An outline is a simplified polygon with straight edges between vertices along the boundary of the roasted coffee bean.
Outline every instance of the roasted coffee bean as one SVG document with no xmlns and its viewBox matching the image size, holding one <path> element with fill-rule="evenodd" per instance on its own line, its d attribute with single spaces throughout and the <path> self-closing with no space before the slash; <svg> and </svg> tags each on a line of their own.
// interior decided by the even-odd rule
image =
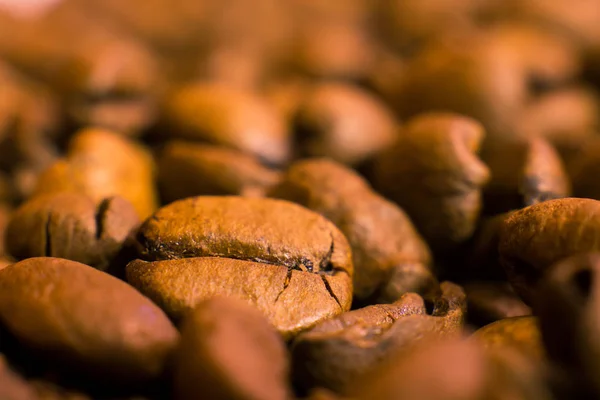
<svg viewBox="0 0 600 400">
<path fill-rule="evenodd" d="M 415 292 L 426 293 L 437 284 L 435 278 L 429 268 L 431 257 L 428 247 L 413 226 L 409 218 L 400 208 L 375 193 L 364 179 L 351 170 L 333 161 L 325 159 L 298 161 L 290 167 L 279 184 L 267 192 L 271 196 L 293 201 L 323 215 L 335 224 L 347 238 L 351 246 L 355 271 L 354 276 L 354 295 L 359 301 L 374 296 L 382 297 L 389 302 L 393 302 L 406 292 Z"/>
<path fill-rule="evenodd" d="M 524 140 L 498 141 L 484 150 L 482 158 L 486 165 L 490 168 L 491 178 L 484 190 L 484 196 L 485 212 L 492 215 L 517 209 L 551 199 L 569 197 L 571 190 L 571 185 L 560 158 L 555 149 L 544 139 L 539 136 Z"/>
<path fill-rule="evenodd" d="M 541 361 L 545 358 L 545 352 L 542 342 L 538 319 L 532 316 L 520 316 L 522 317 L 505 318 L 492 323 L 481 328 L 474 333 L 473 337 L 480 341 L 486 348 L 497 348 L 501 350 L 507 346 L 513 347 L 532 360 Z"/>
<path fill-rule="evenodd" d="M 192 196 L 205 195 L 232 195 L 259 194 L 264 192 L 265 188 L 274 184 L 278 181 L 279 173 L 262 165 L 251 155 L 229 148 L 178 141 L 173 141 L 168 143 L 162 152 L 157 162 L 158 166 L 158 181 L 162 200 L 166 203 Z"/>
<path fill-rule="evenodd" d="M 373 39 L 365 27 L 358 23 L 343 21 L 328 20 L 325 22 L 317 19 L 301 25 L 293 43 L 290 55 L 292 67 L 312 77 L 334 80 L 349 80 L 358 81 L 365 77 L 375 62 L 375 46 L 373 46 Z"/>
<path fill-rule="evenodd" d="M 291 137 L 283 120 L 265 99 L 253 93 L 220 84 L 203 83 L 186 86 L 176 91 L 166 99 L 165 120 L 171 137 L 200 141 L 233 148 L 248 153 L 269 164 L 278 165 L 287 162 L 291 155 Z"/>
<path fill-rule="evenodd" d="M 431 42 L 408 63 L 398 99 L 395 103 L 401 114 L 405 118 L 433 110 L 446 110 L 462 114 L 477 119 L 484 127 L 489 136 L 503 138 L 515 134 L 518 117 L 530 98 L 535 96 L 535 86 L 553 87 L 568 80 L 577 73 L 579 65 L 575 50 L 559 36 L 534 26 L 526 26 L 510 23 L 489 29 L 481 33 L 462 32 Z"/>
<path fill-rule="evenodd" d="M 301 154 L 308 156 L 317 156 L 328 157 L 339 162 L 351 165 L 358 165 L 387 147 L 393 142 L 396 136 L 396 123 L 390 110 L 375 97 L 366 92 L 352 86 L 338 83 L 325 83 L 317 86 L 308 94 L 299 107 L 295 119 L 298 131 L 298 138 Z"/>
<path fill-rule="evenodd" d="M 133 385 L 155 379 L 162 373 L 168 356 L 177 344 L 178 334 L 169 320 L 159 308 L 127 284 L 105 273 L 83 264 L 63 259 L 42 257 L 28 259 L 2 269 L 0 273 L 0 323 L 17 339 L 18 343 L 28 350 L 37 363 L 42 362 L 48 369 L 62 371 L 97 382 L 102 382 L 103 387 L 108 387 L 112 384 Z"/>
<path fill-rule="evenodd" d="M 442 296 L 436 300 L 432 315 L 427 315 L 424 301 L 421 297 L 413 293 L 406 294 L 393 304 L 379 304 L 352 311 L 322 322 L 313 328 L 299 335 L 295 340 L 292 347 L 293 375 L 298 386 L 306 389 L 316 386 L 325 387 L 343 394 L 355 380 L 384 360 L 388 353 L 413 346 L 422 339 L 433 336 L 453 336 L 460 335 L 466 310 L 466 299 L 463 290 L 458 286 L 445 281 L 442 286 Z"/>
<path fill-rule="evenodd" d="M 567 87 L 563 89 L 555 90 L 541 96 L 534 102 L 525 108 L 518 120 L 518 130 L 522 137 L 529 138 L 540 136 L 545 138 L 552 143 L 563 157 L 579 147 L 582 143 L 593 137 L 600 126 L 600 100 L 595 92 L 587 87 Z"/>
<path fill-rule="evenodd" d="M 10 40 L 4 36 L 0 40 L 0 55 L 47 84 L 60 94 L 70 117 L 77 125 L 84 126 L 90 125 L 128 133 L 137 134 L 152 123 L 155 116 L 155 98 L 160 86 L 158 68 L 154 55 L 138 40 L 79 0 L 63 0 L 48 8 L 35 18 L 24 18 L 0 12 L 0 21 L 5 28 L 14 33 L 14 38 Z M 39 62 L 43 59 L 54 61 L 50 62 Z"/>
<path fill-rule="evenodd" d="M 283 340 L 275 329 L 258 310 L 242 301 L 230 298 L 215 297 L 201 303 L 183 319 L 181 341 L 177 351 L 174 383 L 176 398 L 183 399 L 196 398 L 201 393 L 203 398 L 232 400 L 239 399 L 289 399 L 290 395 L 287 385 L 288 369 L 287 351 Z"/>
<path fill-rule="evenodd" d="M 287 339 L 323 320 L 337 315 L 349 309 L 352 301 L 352 283 L 353 267 L 349 245 L 342 233 L 328 220 L 300 206 L 281 200 L 234 197 L 215 197 L 207 196 L 180 200 L 160 209 L 142 225 L 137 234 L 137 244 L 141 260 L 131 262 L 127 267 L 127 280 L 162 307 L 171 317 L 178 318 L 202 300 L 219 294 L 241 298 L 257 306 Z"/>
<path fill-rule="evenodd" d="M 58 161 L 45 171 L 40 178 L 35 191 L 35 195 L 52 193 L 71 192 L 80 193 L 90 196 L 95 202 L 100 203 L 108 197 L 120 196 L 131 202 L 142 219 L 150 215 L 157 207 L 157 196 L 154 181 L 154 162 L 147 150 L 137 143 L 113 132 L 97 129 L 86 129 L 77 133 L 70 141 L 67 157 Z"/>
<path fill-rule="evenodd" d="M 6 231 L 8 252 L 17 259 L 24 259 L 32 257 L 58 257 L 80 262 L 105 271 L 122 248 L 125 241 L 139 225 L 139 218 L 133 206 L 127 201 L 119 197 L 106 198 L 97 206 L 92 199 L 83 194 L 69 193 L 59 193 L 38 196 L 23 204 L 12 216 Z"/>
<path fill-rule="evenodd" d="M 473 17 L 482 5 L 478 1 L 468 0 L 454 0 L 436 4 L 414 0 L 383 0 L 375 6 L 376 15 L 378 24 L 377 28 L 381 30 L 387 40 L 400 50 L 409 51 L 414 48 L 449 32 L 454 32 L 467 29 L 473 25 L 475 21 Z"/>
<path fill-rule="evenodd" d="M 534 205 L 515 212 L 505 219 L 500 232 L 499 251 L 501 262 L 515 291 L 529 304 L 537 284 L 544 273 L 551 265 L 562 259 L 576 254 L 593 251 L 600 249 L 600 202 L 589 199 L 568 198 L 549 201 Z"/>
<path fill-rule="evenodd" d="M 450 248 L 468 239 L 475 229 L 481 209 L 481 189 L 489 180 L 489 170 L 476 156 L 484 134 L 482 126 L 474 120 L 456 114 L 438 113 L 423 114 L 411 120 L 400 133 L 396 143 L 379 156 L 375 168 L 375 187 L 404 209 L 428 242 L 435 249 Z"/>
<path fill-rule="evenodd" d="M 573 256 L 560 261 L 547 270 L 539 285 L 539 289 L 535 296 L 533 305 L 535 314 L 539 315 L 543 339 L 548 356 L 568 371 L 574 382 L 590 388 L 596 398 L 600 392 L 600 381 L 597 373 L 600 360 L 597 317 L 599 304 L 596 296 L 600 269 L 600 253 L 588 253 Z"/>
<path fill-rule="evenodd" d="M 495 282 L 491 281 L 485 282 L 471 282 L 463 285 L 468 301 L 468 317 L 470 322 L 480 326 L 486 325 L 496 321 L 512 317 L 519 317 L 531 315 L 531 309 L 518 296 L 507 282 Z"/>
<path fill-rule="evenodd" d="M 532 400 L 553 399 L 544 382 L 537 365 L 532 363 L 518 352 L 509 348 L 495 349 L 487 349 L 477 342 L 459 339 L 445 339 L 447 340 L 425 341 L 414 348 L 390 356 L 389 360 L 369 373 L 357 383 L 350 398 L 363 399 L 393 399 L 397 400 L 410 399 L 466 399 L 495 400 L 522 399 Z"/>
</svg>

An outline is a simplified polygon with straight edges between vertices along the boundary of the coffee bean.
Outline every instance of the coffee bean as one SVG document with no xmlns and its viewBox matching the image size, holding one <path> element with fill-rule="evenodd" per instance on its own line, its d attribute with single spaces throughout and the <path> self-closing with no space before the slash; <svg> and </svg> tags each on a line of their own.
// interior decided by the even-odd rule
<svg viewBox="0 0 600 400">
<path fill-rule="evenodd" d="M 444 110 L 463 114 L 476 119 L 483 125 L 490 138 L 504 138 L 516 132 L 518 117 L 530 98 L 535 98 L 534 86 L 552 87 L 568 80 L 577 72 L 579 64 L 573 48 L 562 38 L 532 25 L 499 24 L 480 33 L 461 31 L 433 40 L 422 48 L 407 66 L 399 98 L 395 105 L 405 119 L 432 110 Z"/>
<path fill-rule="evenodd" d="M 362 300 L 381 294 L 392 302 L 404 293 L 411 291 L 426 292 L 437 283 L 429 268 L 431 257 L 428 247 L 413 226 L 409 218 L 400 208 L 373 192 L 367 182 L 351 170 L 338 163 L 325 159 L 298 161 L 290 167 L 279 184 L 267 192 L 270 196 L 291 200 L 323 215 L 335 224 L 348 239 L 351 246 L 355 270 L 354 279 L 354 294 L 357 299 Z M 390 289 L 393 284 L 395 290 Z"/>
<path fill-rule="evenodd" d="M 472 119 L 454 114 L 432 113 L 420 116 L 408 122 L 394 145 L 389 148 L 378 158 L 375 170 L 375 187 L 401 206 L 408 214 L 419 230 L 434 249 L 443 249 L 451 247 L 468 239 L 474 231 L 481 208 L 481 188 L 489 181 L 489 169 L 475 156 L 484 135 L 482 126 Z"/>
<path fill-rule="evenodd" d="M 352 393 L 352 398 L 361 399 L 482 399 L 552 399 L 551 394 L 545 386 L 537 366 L 510 348 L 496 349 L 486 349 L 476 341 L 454 338 L 442 340 L 425 341 L 412 349 L 390 356 L 389 360 L 358 381 Z"/>
<path fill-rule="evenodd" d="M 587 387 L 596 397 L 600 390 L 600 383 L 596 373 L 600 360 L 598 350 L 599 346 L 596 319 L 598 305 L 595 294 L 598 286 L 598 272 L 600 268 L 600 256 L 596 253 L 584 253 L 569 257 L 553 265 L 547 270 L 539 284 L 539 289 L 535 295 L 533 304 L 535 313 L 539 316 L 543 339 L 548 356 L 568 371 L 574 383 Z"/>
<path fill-rule="evenodd" d="M 261 193 L 269 186 L 277 182 L 279 176 L 277 172 L 262 165 L 251 155 L 229 148 L 192 143 L 180 141 L 172 141 L 167 144 L 158 160 L 158 180 L 163 201 L 167 203 L 188 197 L 200 195 L 238 195 L 256 193 Z"/>
<path fill-rule="evenodd" d="M 352 281 L 353 268 L 349 246 L 343 234 L 330 222 L 321 216 L 295 204 L 280 200 L 233 197 L 215 197 L 207 196 L 180 200 L 160 209 L 140 227 L 137 236 L 139 254 L 143 260 L 134 261 L 127 266 L 127 280 L 160 305 L 170 315 L 176 318 L 205 298 L 220 294 L 239 297 L 259 307 L 283 335 L 288 338 L 324 319 L 349 310 L 352 298 Z"/>
<path fill-rule="evenodd" d="M 120 196 L 131 202 L 142 219 L 151 214 L 157 207 L 157 196 L 153 178 L 154 168 L 154 163 L 150 155 L 144 147 L 131 140 L 109 131 L 96 129 L 87 129 L 79 132 L 71 139 L 67 157 L 58 161 L 41 175 L 35 191 L 35 195 L 52 193 L 71 192 L 86 194 L 99 203 L 109 196 Z"/>
<path fill-rule="evenodd" d="M 375 97 L 350 85 L 328 83 L 319 85 L 309 92 L 298 108 L 295 120 L 298 131 L 298 138 L 301 154 L 308 156 L 329 157 L 344 164 L 357 165 L 365 161 L 385 148 L 393 142 L 396 136 L 396 124 L 390 110 Z"/>
<path fill-rule="evenodd" d="M 125 241 L 134 230 L 138 228 L 140 221 L 134 208 L 130 203 L 119 197 L 106 198 L 97 206 L 91 198 L 82 194 L 70 193 L 59 193 L 38 196 L 23 204 L 12 216 L 7 228 L 7 249 L 10 254 L 18 259 L 33 257 L 59 257 L 87 264 L 102 270 L 106 270 L 122 248 Z"/>
<path fill-rule="evenodd" d="M 436 301 L 432 314 L 427 316 L 425 304 L 421 297 L 413 293 L 408 293 L 392 304 L 379 304 L 351 311 L 334 318 L 322 322 L 313 328 L 299 335 L 293 343 L 292 352 L 294 375 L 298 385 L 304 388 L 311 388 L 315 386 L 325 387 L 343 394 L 353 382 L 364 373 L 372 369 L 391 352 L 409 348 L 424 338 L 436 336 L 455 336 L 460 334 L 466 309 L 466 300 L 463 290 L 458 286 L 445 281 L 442 285 L 442 295 Z"/>
<path fill-rule="evenodd" d="M 600 245 L 600 202 L 588 199 L 569 198 L 565 199 L 552 200 L 534 205 L 515 212 L 505 219 L 500 232 L 499 251 L 501 262 L 514 289 L 526 302 L 530 303 L 537 284 L 544 273 L 552 264 L 564 258 L 580 253 L 597 250 Z"/>
<path fill-rule="evenodd" d="M 505 212 L 552 199 L 568 197 L 571 191 L 570 181 L 557 152 L 545 139 L 537 137 L 525 140 L 498 141 L 489 146 L 482 154 L 482 158 L 491 171 L 492 178 L 484 190 L 484 201 L 486 208 L 485 212 L 492 215 Z"/>
<path fill-rule="evenodd" d="M 481 328 L 474 333 L 473 338 L 480 340 L 483 345 L 488 348 L 496 348 L 501 349 L 507 346 L 511 346 L 518 350 L 524 355 L 533 360 L 538 361 L 545 359 L 545 351 L 543 347 L 542 342 L 538 319 L 532 316 L 523 316 L 521 317 L 506 318 L 494 322 Z"/>
<path fill-rule="evenodd" d="M 183 319 L 181 341 L 177 353 L 177 359 L 174 377 L 176 398 L 185 399 L 195 398 L 201 391 L 203 397 L 214 399 L 290 399 L 286 382 L 288 371 L 287 352 L 283 341 L 278 333 L 259 311 L 244 302 L 230 298 L 215 297 L 201 303 Z"/>
<path fill-rule="evenodd" d="M 169 128 L 169 132 L 172 137 L 206 142 L 233 148 L 248 153 L 269 164 L 278 165 L 287 162 L 291 154 L 291 137 L 282 119 L 266 100 L 251 92 L 235 89 L 222 84 L 197 84 L 187 86 L 173 93 L 167 100 L 165 123 Z"/>
<path fill-rule="evenodd" d="M 80 263 L 63 259 L 42 257 L 28 259 L 4 268 L 0 274 L 0 322 L 18 341 L 23 346 L 29 350 L 34 358 L 48 367 L 66 371 L 75 375 L 102 382 L 106 388 L 114 383 L 131 385 L 156 379 L 163 371 L 167 358 L 177 343 L 178 333 L 161 310 L 127 284 L 107 274 Z"/>
</svg>

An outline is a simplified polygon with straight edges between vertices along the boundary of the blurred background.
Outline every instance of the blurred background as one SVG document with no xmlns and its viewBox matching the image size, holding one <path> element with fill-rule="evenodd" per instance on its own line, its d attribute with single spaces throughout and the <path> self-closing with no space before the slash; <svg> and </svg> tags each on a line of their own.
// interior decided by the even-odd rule
<svg viewBox="0 0 600 400">
<path fill-rule="evenodd" d="M 156 143 L 164 116 L 164 102 L 169 93 L 187 82 L 213 81 L 262 96 L 292 125 L 297 106 L 316 83 L 329 80 L 344 81 L 385 101 L 399 123 L 416 114 L 431 110 L 451 110 L 471 116 L 482 122 L 488 131 L 482 157 L 494 169 L 494 157 L 485 153 L 490 144 L 524 137 L 543 136 L 555 145 L 567 165 L 589 146 L 598 129 L 598 89 L 600 82 L 600 5 L 597 0 L 292 0 L 212 0 L 95 0 L 0 0 L 0 169 L 21 198 L 33 190 L 37 174 L 51 164 L 62 151 L 71 133 L 84 126 L 105 127 L 132 137 L 145 137 L 149 143 Z"/>
</svg>

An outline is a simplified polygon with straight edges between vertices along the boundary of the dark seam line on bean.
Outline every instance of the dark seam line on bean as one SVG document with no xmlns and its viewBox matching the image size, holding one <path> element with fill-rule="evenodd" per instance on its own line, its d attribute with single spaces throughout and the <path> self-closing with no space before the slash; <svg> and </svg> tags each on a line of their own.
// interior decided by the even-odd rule
<svg viewBox="0 0 600 400">
<path fill-rule="evenodd" d="M 287 272 L 283 286 L 281 290 L 276 297 L 274 301 L 275 302 L 277 302 L 280 297 L 288 287 L 291 281 L 293 270 L 289 268 L 288 268 Z"/>
<path fill-rule="evenodd" d="M 343 311 L 343 308 L 339 300 L 333 291 L 329 283 L 326 278 L 326 276 L 319 274 L 324 284 L 326 289 L 329 293 L 330 295 L 336 302 Z"/>
<path fill-rule="evenodd" d="M 105 229 L 104 222 L 110 203 L 111 198 L 106 198 L 100 203 L 96 211 L 95 217 L 96 229 L 96 236 L 95 234 L 96 239 L 100 239 Z"/>
</svg>

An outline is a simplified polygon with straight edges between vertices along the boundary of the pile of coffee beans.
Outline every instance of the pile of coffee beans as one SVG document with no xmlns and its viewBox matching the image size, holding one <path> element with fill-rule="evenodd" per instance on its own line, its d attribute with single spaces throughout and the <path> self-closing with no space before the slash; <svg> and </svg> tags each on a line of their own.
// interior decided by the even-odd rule
<svg viewBox="0 0 600 400">
<path fill-rule="evenodd" d="M 594 0 L 59 0 L 50 1 L 0 0 L 0 400 L 543 400 L 600 399 L 600 1 Z"/>
</svg>

